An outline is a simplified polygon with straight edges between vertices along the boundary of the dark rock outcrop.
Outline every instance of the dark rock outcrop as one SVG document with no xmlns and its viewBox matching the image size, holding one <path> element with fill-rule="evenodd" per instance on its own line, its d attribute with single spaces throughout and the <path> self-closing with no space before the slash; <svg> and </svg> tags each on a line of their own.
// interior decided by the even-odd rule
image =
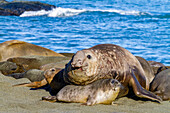
<svg viewBox="0 0 170 113">
<path fill-rule="evenodd" d="M 23 12 L 28 11 L 32 11 L 45 10 L 47 11 L 52 9 L 53 8 L 57 7 L 56 6 L 43 3 L 34 1 L 19 1 L 11 2 L 7 2 L 4 0 L 0 0 L 0 15 L 3 16 L 18 16 L 22 14 Z"/>
</svg>

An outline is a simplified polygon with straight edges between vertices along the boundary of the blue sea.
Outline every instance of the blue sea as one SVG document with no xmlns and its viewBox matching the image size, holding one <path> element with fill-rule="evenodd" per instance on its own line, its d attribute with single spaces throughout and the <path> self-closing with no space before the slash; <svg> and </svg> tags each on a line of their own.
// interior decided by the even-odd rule
<svg viewBox="0 0 170 113">
<path fill-rule="evenodd" d="M 39 11 L 35 11 L 25 12 L 21 15 L 19 17 L 15 16 L 0 16 L 0 43 L 10 40 L 20 40 L 48 48 L 58 53 L 62 52 L 74 53 L 79 50 L 91 47 L 98 44 L 109 43 L 119 45 L 125 48 L 135 55 L 140 56 L 148 60 L 152 60 L 160 62 L 170 66 L 170 0 L 37 0 L 44 3 L 52 4 L 58 7 L 47 12 L 43 10 Z"/>
</svg>

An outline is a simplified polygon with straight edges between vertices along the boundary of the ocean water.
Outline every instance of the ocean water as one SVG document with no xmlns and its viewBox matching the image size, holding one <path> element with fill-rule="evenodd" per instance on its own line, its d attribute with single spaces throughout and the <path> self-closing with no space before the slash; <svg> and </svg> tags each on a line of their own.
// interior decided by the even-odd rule
<svg viewBox="0 0 170 113">
<path fill-rule="evenodd" d="M 0 16 L 0 43 L 6 41 L 15 39 L 24 41 L 41 46 L 48 48 L 55 51 L 59 53 L 62 52 L 74 53 L 79 50 L 91 47 L 98 44 L 109 43 L 119 45 L 125 48 L 135 55 L 140 56 L 148 60 L 152 60 L 160 62 L 166 65 L 170 65 L 170 1 L 168 0 L 105 0 L 56 0 L 37 0 L 46 3 L 58 6 L 55 9 L 48 11 L 43 10 L 34 12 L 33 11 L 25 12 L 21 15 L 19 17 L 15 16 Z"/>
</svg>

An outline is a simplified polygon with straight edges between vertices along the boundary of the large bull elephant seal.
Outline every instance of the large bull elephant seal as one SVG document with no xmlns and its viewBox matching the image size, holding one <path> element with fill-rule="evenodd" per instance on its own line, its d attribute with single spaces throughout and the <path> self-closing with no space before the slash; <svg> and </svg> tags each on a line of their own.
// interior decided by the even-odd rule
<svg viewBox="0 0 170 113">
<path fill-rule="evenodd" d="M 133 55 L 127 50 L 119 46 L 111 44 L 100 44 L 102 45 L 97 45 L 91 48 L 82 50 L 77 52 L 73 57 L 71 61 L 67 64 L 65 69 L 64 80 L 68 83 L 78 85 L 85 85 L 93 82 L 99 79 L 103 79 L 110 78 L 116 79 L 126 88 L 132 87 L 133 91 L 134 92 L 136 96 L 143 98 L 147 98 L 152 100 L 161 101 L 161 98 L 150 92 L 145 89 L 149 89 L 149 83 L 144 74 L 145 74 L 143 69 L 139 62 L 134 55 Z M 124 96 L 123 93 L 122 96 Z"/>
<path fill-rule="evenodd" d="M 32 44 L 22 41 L 16 40 L 10 40 L 12 41 L 7 41 L 0 44 L 0 61 L 5 61 L 9 58 L 23 56 L 37 55 L 44 56 L 59 56 L 64 57 L 64 56 L 49 49 L 42 47 Z"/>
</svg>

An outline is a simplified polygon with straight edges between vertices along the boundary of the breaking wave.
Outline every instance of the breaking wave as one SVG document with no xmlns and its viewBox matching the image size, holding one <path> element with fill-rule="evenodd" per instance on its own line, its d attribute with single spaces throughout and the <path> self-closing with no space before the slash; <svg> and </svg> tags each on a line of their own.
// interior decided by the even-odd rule
<svg viewBox="0 0 170 113">
<path fill-rule="evenodd" d="M 117 13 L 121 15 L 136 15 L 134 16 L 141 15 L 147 15 L 147 14 L 151 15 L 148 13 L 137 11 L 130 11 L 118 10 L 114 9 L 106 10 L 99 10 L 101 9 L 94 10 L 80 9 L 64 8 L 58 7 L 56 8 L 55 8 L 51 10 L 47 11 L 43 10 L 37 11 L 26 11 L 22 14 L 19 16 L 22 17 L 36 16 L 40 16 L 47 15 L 49 17 L 67 17 L 71 16 L 78 15 L 85 12 L 106 12 Z"/>
</svg>

